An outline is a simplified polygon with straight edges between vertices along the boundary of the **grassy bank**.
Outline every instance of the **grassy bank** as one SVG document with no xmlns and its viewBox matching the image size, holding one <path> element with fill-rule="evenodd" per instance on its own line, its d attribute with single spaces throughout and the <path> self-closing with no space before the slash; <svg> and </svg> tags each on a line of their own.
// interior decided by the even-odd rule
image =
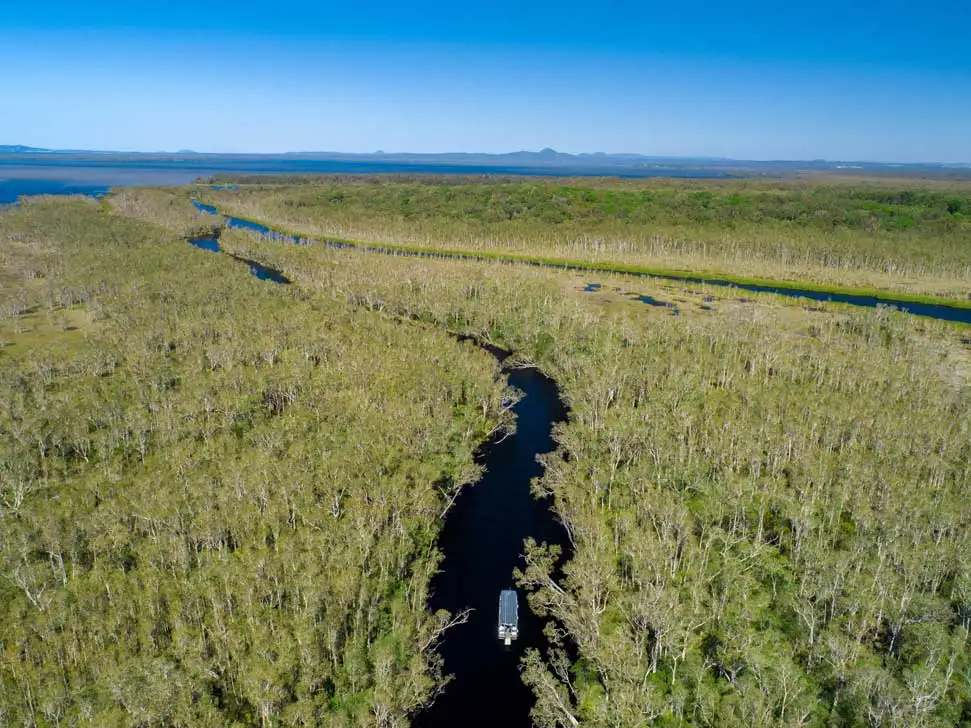
<svg viewBox="0 0 971 728">
<path fill-rule="evenodd" d="M 310 184 L 254 185 L 232 190 L 199 190 L 201 197 L 233 214 L 256 219 L 300 234 L 397 245 L 410 248 L 462 251 L 687 276 L 701 272 L 716 277 L 794 287 L 806 286 L 900 295 L 942 297 L 968 302 L 971 291 L 971 196 L 966 188 L 908 187 L 897 189 L 881 185 L 674 181 L 582 185 L 543 180 L 517 182 L 449 184 L 405 182 L 393 178 L 340 180 Z"/>
<path fill-rule="evenodd" d="M 201 212 L 186 204 L 184 199 L 173 195 L 167 190 L 116 188 L 103 203 L 103 208 L 122 216 L 140 220 L 164 227 L 181 236 L 190 237 L 211 235 L 222 226 L 223 222 L 221 218 Z"/>
<path fill-rule="evenodd" d="M 409 254 L 421 257 L 439 257 L 536 266 L 578 271 L 659 278 L 692 283 L 728 284 L 797 291 L 806 291 L 824 294 L 853 296 L 874 298 L 892 304 L 896 302 L 908 302 L 942 306 L 958 309 L 971 309 L 971 298 L 964 300 L 936 296 L 891 292 L 881 290 L 816 284 L 810 281 L 777 280 L 733 275 L 713 270 L 685 270 L 626 265 L 607 262 L 602 263 L 571 259 L 553 258 L 530 255 L 438 247 L 428 247 L 391 243 L 377 245 L 366 241 L 328 236 L 319 239 L 364 252 L 381 252 Z M 289 238 L 299 238 L 308 234 L 276 225 L 267 225 L 265 220 L 233 214 L 238 219 L 266 226 L 273 232 Z"/>
</svg>

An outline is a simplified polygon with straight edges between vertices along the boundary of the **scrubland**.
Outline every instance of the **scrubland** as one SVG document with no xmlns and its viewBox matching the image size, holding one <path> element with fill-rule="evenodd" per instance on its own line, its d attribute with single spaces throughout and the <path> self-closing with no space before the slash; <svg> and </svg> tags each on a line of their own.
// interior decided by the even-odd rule
<svg viewBox="0 0 971 728">
<path fill-rule="evenodd" d="M 504 406 L 510 399 L 488 355 L 451 337 L 460 333 L 513 350 L 520 365 L 535 365 L 557 380 L 570 411 L 534 491 L 549 496 L 575 550 L 569 561 L 543 544 L 525 543 L 526 567 L 517 577 L 533 609 L 548 619 L 552 651 L 527 655 L 521 675 L 538 697 L 532 717 L 538 726 L 951 726 L 971 720 L 971 357 L 969 328 L 897 313 L 605 275 L 596 291 L 575 273 L 502 264 L 406 258 L 267 240 L 238 230 L 221 233 L 224 250 L 282 270 L 292 287 L 256 281 L 236 262 L 177 242 L 177 222 L 161 228 L 82 201 L 30 203 L 0 217 L 3 262 L 2 437 L 2 709 L 7 722 L 48 725 L 404 725 L 443 685 L 434 646 L 448 617 L 426 612 L 427 584 L 438 563 L 434 540 L 450 495 L 478 475 L 471 453 L 491 434 L 511 425 Z M 277 210 L 256 192 L 240 189 L 216 200 L 234 211 Z M 126 203 L 126 214 L 153 218 L 182 203 L 147 198 Z M 959 279 L 963 253 L 954 252 L 934 270 Z M 34 332 L 24 320 L 47 310 L 55 318 Z M 637 302 L 641 295 L 678 305 L 678 312 Z M 65 311 L 84 319 L 59 325 Z"/>
<path fill-rule="evenodd" d="M 702 275 L 787 284 L 844 288 L 912 296 L 939 296 L 967 303 L 971 298 L 971 188 L 958 182 L 921 187 L 894 181 L 846 182 L 650 180 L 645 181 L 528 179 L 492 181 L 392 176 L 320 179 L 294 185 L 288 178 L 229 189 L 198 188 L 199 197 L 233 214 L 253 218 L 295 233 L 423 249 L 461 251 L 620 267 L 651 272 Z"/>
</svg>

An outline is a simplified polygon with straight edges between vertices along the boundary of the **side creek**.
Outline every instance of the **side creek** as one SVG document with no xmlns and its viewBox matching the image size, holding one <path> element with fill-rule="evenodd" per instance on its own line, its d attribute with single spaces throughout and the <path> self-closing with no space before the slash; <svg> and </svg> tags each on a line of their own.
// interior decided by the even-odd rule
<svg viewBox="0 0 971 728">
<path fill-rule="evenodd" d="M 454 614 L 471 608 L 470 620 L 451 629 L 440 646 L 446 674 L 454 677 L 428 710 L 410 719 L 417 728 L 439 728 L 458 725 L 468 728 L 526 728 L 533 725 L 528 714 L 535 700 L 521 680 L 518 667 L 523 652 L 531 646 L 543 650 L 547 645 L 540 620 L 530 613 L 524 594 L 519 595 L 519 637 L 509 648 L 502 645 L 496 634 L 499 592 L 513 586 L 512 570 L 523 565 L 523 542 L 530 536 L 540 542 L 560 545 L 567 560 L 570 556 L 569 543 L 548 502 L 532 498 L 531 480 L 544 472 L 536 456 L 554 450 L 552 427 L 567 417 L 556 383 L 535 369 L 505 369 L 510 385 L 521 391 L 524 397 L 515 405 L 516 429 L 507 439 L 485 445 L 479 457 L 487 472 L 479 482 L 466 488 L 449 511 L 438 542 L 445 558 L 431 588 L 430 610 L 445 609 Z M 701 279 L 685 281 L 865 306 L 892 305 L 905 312 L 944 320 L 971 323 L 971 309 L 844 295 L 740 285 L 715 280 Z M 299 244 L 318 243 L 379 253 L 440 257 L 469 257 L 360 246 L 285 235 L 259 223 L 227 216 L 225 226 Z M 282 284 L 291 283 L 281 272 L 248 259 L 231 256 L 249 266 L 256 277 Z M 189 240 L 194 246 L 220 253 L 217 236 Z M 509 353 L 484 345 L 502 364 Z M 201 212 L 219 214 L 215 207 L 192 201 Z M 642 296 L 642 302 L 678 310 L 672 305 Z M 600 284 L 592 283 L 585 290 L 592 293 L 600 289 Z"/>
<path fill-rule="evenodd" d="M 535 369 L 502 367 L 510 384 L 523 395 L 513 407 L 517 422 L 513 434 L 485 445 L 478 456 L 486 472 L 479 482 L 465 488 L 449 511 L 438 540 L 444 559 L 432 585 L 429 610 L 446 609 L 454 615 L 470 608 L 469 621 L 451 628 L 439 648 L 447 675 L 454 676 L 429 709 L 410 719 L 417 728 L 435 728 L 459 725 L 469 728 L 526 728 L 532 725 L 529 714 L 535 699 L 520 678 L 519 661 L 527 648 L 546 649 L 543 622 L 530 612 L 524 594 L 519 593 L 519 638 L 506 648 L 497 637 L 498 595 L 503 588 L 514 588 L 513 570 L 524 566 L 523 543 L 528 538 L 560 546 L 568 559 L 570 545 L 552 510 L 550 501 L 533 498 L 530 482 L 544 472 L 536 457 L 555 448 L 552 432 L 554 424 L 567 418 L 556 383 Z M 245 258 L 233 256 L 260 279 L 286 284 L 291 282 L 278 271 Z M 222 252 L 216 236 L 188 240 L 193 246 L 213 252 Z M 481 343 L 503 366 L 509 353 Z M 237 225 L 230 221 L 230 226 L 254 229 L 254 224 Z"/>
<path fill-rule="evenodd" d="M 842 303 L 862 307 L 892 306 L 905 313 L 947 321 L 971 324 L 971 308 L 941 304 L 897 300 L 890 295 L 883 297 L 792 288 L 739 283 L 711 277 L 683 277 L 603 268 L 563 263 L 517 260 L 512 262 L 540 267 L 551 267 L 574 271 L 669 280 L 681 283 L 717 286 L 760 293 L 769 293 L 790 297 L 810 299 L 814 301 Z M 263 224 L 249 220 L 226 216 L 226 227 L 250 230 L 273 239 L 286 240 L 299 244 L 322 244 L 338 248 L 350 248 L 375 253 L 407 256 L 491 261 L 495 259 L 471 253 L 467 254 L 427 251 L 419 251 L 309 238 L 283 234 Z M 197 210 L 214 215 L 220 214 L 216 207 L 192 200 Z M 586 290 L 595 291 L 601 284 L 590 284 Z M 675 307 L 669 306 L 673 313 L 677 313 Z M 651 301 L 643 301 L 651 305 L 656 305 Z"/>
</svg>

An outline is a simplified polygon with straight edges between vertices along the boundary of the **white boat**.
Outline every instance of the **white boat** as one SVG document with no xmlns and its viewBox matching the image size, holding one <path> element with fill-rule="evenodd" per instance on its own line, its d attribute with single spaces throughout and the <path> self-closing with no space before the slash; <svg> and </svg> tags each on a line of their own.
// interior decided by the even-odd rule
<svg viewBox="0 0 971 728">
<path fill-rule="evenodd" d="M 505 645 L 510 645 L 512 641 L 518 637 L 518 599 L 516 591 L 511 589 L 501 590 L 499 601 L 498 620 L 498 635 L 499 639 L 503 640 Z"/>
</svg>

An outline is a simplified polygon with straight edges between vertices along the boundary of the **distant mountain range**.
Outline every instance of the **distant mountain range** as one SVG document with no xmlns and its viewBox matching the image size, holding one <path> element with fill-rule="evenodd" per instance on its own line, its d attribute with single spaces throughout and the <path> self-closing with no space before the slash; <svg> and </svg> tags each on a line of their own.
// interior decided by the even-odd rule
<svg viewBox="0 0 971 728">
<path fill-rule="evenodd" d="M 0 154 L 15 154 L 38 153 L 50 153 L 51 150 L 20 145 L 0 145 Z"/>
<path fill-rule="evenodd" d="M 465 164 L 472 162 L 504 164 L 513 161 L 519 163 L 525 162 L 574 164 L 578 161 L 608 164 L 612 163 L 651 162 L 657 163 L 731 161 L 700 157 L 651 156 L 627 153 L 607 153 L 603 152 L 572 154 L 545 148 L 537 152 L 529 151 L 519 151 L 504 153 L 458 152 L 434 153 L 413 153 L 409 152 L 389 153 L 382 151 L 371 153 L 355 153 L 320 151 L 304 151 L 277 153 L 202 153 L 189 149 L 181 149 L 175 152 L 131 152 L 104 150 L 55 149 L 18 145 L 0 145 L 0 154 L 78 154 L 136 156 L 180 156 L 185 155 L 211 157 L 254 157 L 329 160 L 387 160 L 443 163 L 451 160 Z"/>
<path fill-rule="evenodd" d="M 754 161 L 712 157 L 686 157 L 603 152 L 572 154 L 546 148 L 539 151 L 520 151 L 496 154 L 471 152 L 439 153 L 350 153 L 319 151 L 292 152 L 277 154 L 223 154 L 201 153 L 186 149 L 175 152 L 154 152 L 150 153 L 39 148 L 23 145 L 0 145 L 0 155 L 13 156 L 62 156 L 75 164 L 85 157 L 93 157 L 104 163 L 164 162 L 177 163 L 184 159 L 198 165 L 223 166 L 219 163 L 320 162 L 360 163 L 370 165 L 427 165 L 479 167 L 486 173 L 492 168 L 514 167 L 558 174 L 573 172 L 608 175 L 643 172 L 650 175 L 663 174 L 664 170 L 716 170 L 726 175 L 766 174 L 771 175 L 799 172 L 828 171 L 851 173 L 913 174 L 925 172 L 952 173 L 956 171 L 962 176 L 971 170 L 971 163 L 910 163 L 902 164 L 860 161 L 798 160 Z"/>
</svg>

